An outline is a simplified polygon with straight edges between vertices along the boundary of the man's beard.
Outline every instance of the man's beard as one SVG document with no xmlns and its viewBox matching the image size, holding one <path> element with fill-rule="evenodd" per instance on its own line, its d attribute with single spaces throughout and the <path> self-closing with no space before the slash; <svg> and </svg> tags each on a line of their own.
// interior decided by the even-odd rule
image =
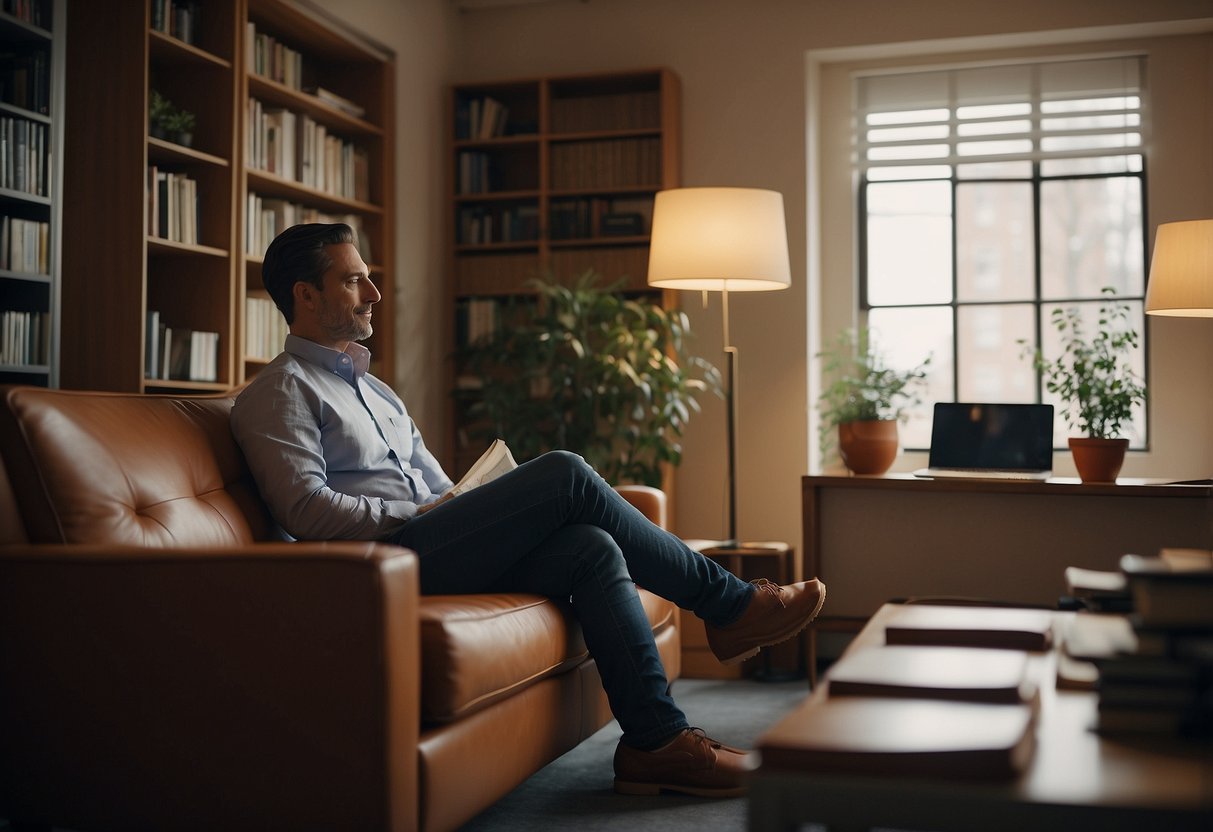
<svg viewBox="0 0 1213 832">
<path fill-rule="evenodd" d="M 352 318 L 330 319 L 327 312 L 321 316 L 321 322 L 331 338 L 336 341 L 360 341 L 365 340 L 373 334 L 373 327 L 371 323 L 359 317 Z M 367 309 L 353 311 L 357 314 Z"/>
</svg>

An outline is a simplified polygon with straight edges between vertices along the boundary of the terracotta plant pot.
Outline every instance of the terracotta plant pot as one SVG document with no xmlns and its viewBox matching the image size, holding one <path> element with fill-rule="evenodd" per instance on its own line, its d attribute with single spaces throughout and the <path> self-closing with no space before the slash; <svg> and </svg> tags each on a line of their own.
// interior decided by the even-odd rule
<svg viewBox="0 0 1213 832">
<path fill-rule="evenodd" d="M 896 420 L 874 420 L 838 424 L 839 448 L 842 460 L 849 470 L 856 474 L 882 474 L 887 471 L 895 459 L 899 449 L 898 424 Z"/>
<path fill-rule="evenodd" d="M 1123 464 L 1129 441 L 1124 438 L 1103 439 L 1095 438 L 1072 438 L 1068 441 L 1077 471 L 1083 483 L 1114 483 Z"/>
</svg>

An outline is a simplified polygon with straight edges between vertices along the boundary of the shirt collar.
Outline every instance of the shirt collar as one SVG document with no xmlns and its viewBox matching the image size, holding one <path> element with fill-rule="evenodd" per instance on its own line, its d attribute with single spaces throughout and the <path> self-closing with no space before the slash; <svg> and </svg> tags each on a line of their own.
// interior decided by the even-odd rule
<svg viewBox="0 0 1213 832">
<path fill-rule="evenodd" d="M 289 333 L 285 340 L 285 348 L 287 352 L 337 374 L 348 382 L 353 383 L 368 371 L 370 362 L 370 350 L 356 342 L 351 341 L 344 352 L 329 348 L 312 341 Z"/>
</svg>

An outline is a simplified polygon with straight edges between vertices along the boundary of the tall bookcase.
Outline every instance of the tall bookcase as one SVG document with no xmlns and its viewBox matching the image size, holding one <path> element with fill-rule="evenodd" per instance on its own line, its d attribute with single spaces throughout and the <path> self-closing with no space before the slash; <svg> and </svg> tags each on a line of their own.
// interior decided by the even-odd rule
<svg viewBox="0 0 1213 832">
<path fill-rule="evenodd" d="M 362 251 L 384 296 L 376 317 L 382 322 L 371 341 L 376 373 L 391 379 L 392 331 L 393 55 L 354 35 L 310 6 L 288 0 L 209 0 L 205 4 L 146 0 L 140 2 L 75 4 L 69 25 L 64 221 L 62 383 L 66 387 L 144 392 L 219 392 L 241 384 L 280 349 L 284 329 L 259 280 L 262 255 L 274 233 L 293 222 L 342 219 L 358 228 Z M 191 138 L 158 135 L 148 117 L 154 93 L 197 117 Z"/>
<path fill-rule="evenodd" d="M 461 475 L 484 449 L 484 442 L 475 436 L 468 408 L 477 400 L 482 380 L 467 375 L 458 358 L 461 347 L 499 325 L 505 301 L 533 295 L 526 282 L 546 275 L 566 280 L 593 268 L 607 284 L 622 280 L 625 293 L 666 303 L 669 297 L 647 287 L 646 276 L 653 201 L 657 191 L 679 185 L 680 88 L 677 76 L 670 69 L 658 69 L 459 84 L 451 87 L 449 106 L 449 295 L 451 314 L 449 338 L 451 406 L 448 470 Z"/>
<path fill-rule="evenodd" d="M 36 0 L 0 5 L 0 382 L 56 386 L 59 381 L 59 347 L 61 200 L 64 93 L 65 0 Z"/>
</svg>

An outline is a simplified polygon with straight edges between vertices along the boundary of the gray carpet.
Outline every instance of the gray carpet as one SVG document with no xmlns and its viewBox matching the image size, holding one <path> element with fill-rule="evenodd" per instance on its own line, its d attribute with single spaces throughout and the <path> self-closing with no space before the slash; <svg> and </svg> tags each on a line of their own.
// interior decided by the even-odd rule
<svg viewBox="0 0 1213 832">
<path fill-rule="evenodd" d="M 616 795 L 612 788 L 612 758 L 621 731 L 613 721 L 587 740 L 540 771 L 464 827 L 464 832 L 497 832 L 577 829 L 581 832 L 642 829 L 649 832 L 744 830 L 747 824 L 746 798 L 713 800 L 668 794 L 652 797 Z M 674 683 L 673 696 L 692 724 L 703 729 L 712 737 L 727 744 L 747 748 L 777 720 L 809 694 L 806 680 L 771 683 L 747 681 L 682 680 Z"/>
</svg>

